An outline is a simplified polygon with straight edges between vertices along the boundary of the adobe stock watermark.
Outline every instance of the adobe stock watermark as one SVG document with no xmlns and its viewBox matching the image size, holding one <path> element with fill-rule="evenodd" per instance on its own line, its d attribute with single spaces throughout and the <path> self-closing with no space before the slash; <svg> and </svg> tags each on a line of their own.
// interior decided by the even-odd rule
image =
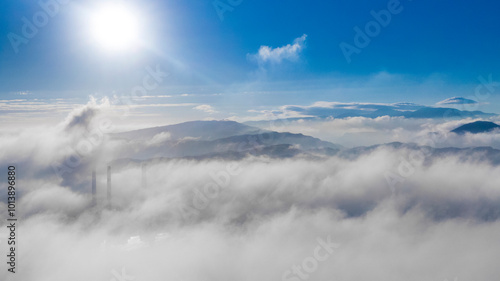
<svg viewBox="0 0 500 281">
<path fill-rule="evenodd" d="M 178 208 L 184 219 L 194 216 L 199 216 L 201 211 L 207 208 L 212 200 L 215 200 L 225 188 L 229 186 L 232 177 L 239 175 L 242 171 L 241 167 L 236 163 L 226 165 L 226 169 L 216 172 L 209 172 L 212 182 L 207 183 L 200 189 L 195 188 L 193 191 L 192 205 L 183 205 Z M 237 144 L 235 152 L 249 154 L 256 153 L 260 150 L 267 144 L 272 144 L 274 137 L 274 132 L 263 131 L 255 135 L 249 135 L 243 140 Z M 290 122 L 286 120 L 270 120 L 270 127 L 274 129 L 278 128 L 277 122 L 281 122 L 281 127 Z"/>
<path fill-rule="evenodd" d="M 201 212 L 209 206 L 210 202 L 220 196 L 222 191 L 229 186 L 232 177 L 241 174 L 242 170 L 238 163 L 234 163 L 227 165 L 225 170 L 218 171 L 217 173 L 213 172 L 208 173 L 213 181 L 204 185 L 203 188 L 194 189 L 191 204 L 184 204 L 178 208 L 183 218 L 186 220 L 194 216 L 199 216 Z M 267 145 L 272 145 L 275 139 L 277 131 L 291 124 L 287 119 L 277 119 L 275 120 L 270 120 L 269 126 L 272 131 L 263 130 L 256 134 L 249 134 L 237 144 L 234 152 L 241 153 L 245 153 L 245 156 L 256 154 L 260 151 Z"/>
<path fill-rule="evenodd" d="M 125 267 L 122 267 L 121 272 L 119 272 L 113 269 L 110 273 L 114 276 L 109 280 L 112 281 L 131 281 L 136 280 L 134 276 L 126 273 L 126 271 Z"/>
<path fill-rule="evenodd" d="M 224 13 L 234 11 L 235 7 L 236 7 L 242 4 L 243 0 L 216 0 L 212 2 L 212 4 L 220 20 L 223 21 L 224 19 Z"/>
<path fill-rule="evenodd" d="M 464 118 L 469 117 L 467 111 L 478 110 L 480 105 L 488 99 L 496 90 L 495 88 L 500 86 L 500 83 L 493 80 L 492 74 L 489 74 L 487 78 L 481 75 L 477 77 L 479 84 L 474 89 L 474 95 L 468 96 L 466 98 L 477 102 L 475 103 L 467 104 L 463 104 L 458 107 L 463 111 L 458 112 L 458 117 L 455 110 L 450 109 L 444 112 L 443 119 L 445 122 L 455 120 L 458 118 Z M 396 172 L 390 171 L 385 171 L 384 176 L 393 194 L 396 192 L 395 186 L 399 183 L 403 183 L 408 178 L 412 176 L 415 172 L 417 167 L 423 163 L 432 153 L 432 149 L 425 149 L 422 147 L 418 147 L 420 149 L 410 152 L 407 158 L 401 157 Z M 446 140 L 446 135 L 438 134 L 428 134 L 421 143 L 431 147 L 435 147 Z"/>
<path fill-rule="evenodd" d="M 500 87 L 500 82 L 493 80 L 492 74 L 489 74 L 486 78 L 481 75 L 477 77 L 479 82 L 474 89 L 474 95 L 468 96 L 464 98 L 475 101 L 475 103 L 470 103 L 458 105 L 458 109 L 464 111 L 473 111 L 478 110 L 480 105 L 488 99 L 491 95 L 491 94 L 495 93 L 497 87 Z M 458 116 L 453 116 L 453 112 L 450 108 L 445 114 L 444 119 L 447 121 L 452 120 Z M 468 117 L 463 115 L 468 112 L 459 112 L 460 117 Z"/>
<path fill-rule="evenodd" d="M 111 104 L 116 105 L 125 105 L 125 110 L 121 116 L 122 118 L 128 115 L 131 110 L 131 107 L 135 104 L 134 100 L 138 99 L 159 88 L 164 81 L 164 79 L 171 75 L 169 73 L 163 71 L 160 67 L 160 65 L 156 65 L 154 69 L 150 66 L 147 66 L 145 69 L 147 74 L 143 78 L 141 84 L 136 86 L 132 88 L 129 95 L 115 96 L 111 102 Z"/>
<path fill-rule="evenodd" d="M 105 134 L 113 131 L 114 127 L 113 123 L 108 118 L 103 118 L 98 121 L 98 126 L 94 129 L 87 132 L 82 139 L 79 140 L 75 146 L 70 148 L 71 152 L 67 158 L 62 162 L 54 161 L 50 164 L 52 168 L 58 177 L 62 178 L 64 174 L 73 172 L 76 168 L 82 164 L 84 158 L 92 154 L 96 148 L 100 146 L 103 143 Z"/>
<path fill-rule="evenodd" d="M 76 168 L 82 164 L 84 158 L 90 156 L 103 142 L 107 133 L 111 133 L 115 127 L 113 122 L 108 118 L 103 118 L 99 120 L 97 128 L 89 131 L 85 134 L 83 138 L 78 141 L 76 145 L 70 148 L 71 152 L 67 158 L 62 162 L 54 161 L 50 164 L 56 174 L 61 178 L 62 178 L 64 174 L 73 172 Z M 129 112 L 133 104 L 133 100 L 141 97 L 158 88 L 160 85 L 169 74 L 161 70 L 158 64 L 155 69 L 149 66 L 145 68 L 146 72 L 142 80 L 142 83 L 132 88 L 129 96 L 122 96 L 112 101 L 113 104 L 120 103 L 126 106 L 125 110 L 121 116 L 123 119 Z"/>
<path fill-rule="evenodd" d="M 290 269 L 283 272 L 282 277 L 282 281 L 296 281 L 305 280 L 309 279 L 310 275 L 314 273 L 319 267 L 320 263 L 326 261 L 333 254 L 334 250 L 340 247 L 340 244 L 335 243 L 331 241 L 330 235 L 329 234 L 325 240 L 321 238 L 316 238 L 317 244 L 313 251 L 312 255 L 307 257 L 302 260 L 301 264 L 298 265 L 294 264 Z"/>
<path fill-rule="evenodd" d="M 357 26 L 354 27 L 355 34 L 353 40 L 353 44 L 349 44 L 344 41 L 339 44 L 339 46 L 348 64 L 352 62 L 351 56 L 354 54 L 360 54 L 362 50 L 368 46 L 371 42 L 373 38 L 378 36 L 381 32 L 382 28 L 386 28 L 391 22 L 393 16 L 398 14 L 402 12 L 404 8 L 399 0 L 390 0 L 387 4 L 387 9 L 383 9 L 378 12 L 371 10 L 370 13 L 373 19 L 365 24 L 364 30 Z"/>
<path fill-rule="evenodd" d="M 206 183 L 201 189 L 197 188 L 193 189 L 192 205 L 182 206 L 179 207 L 179 210 L 184 219 L 188 219 L 193 216 L 199 216 L 201 211 L 205 209 L 209 206 L 210 202 L 220 196 L 221 191 L 228 187 L 231 181 L 231 178 L 238 175 L 242 172 L 241 167 L 236 163 L 231 164 L 227 164 L 225 169 L 215 172 L 212 171 L 208 173 L 213 181 Z"/>
<path fill-rule="evenodd" d="M 412 176 L 416 172 L 416 167 L 420 165 L 424 162 L 425 158 L 429 156 L 431 152 L 424 151 L 421 147 L 420 149 L 415 151 L 411 151 L 408 158 L 400 157 L 400 161 L 396 171 L 397 173 L 391 171 L 387 171 L 383 174 L 390 188 L 393 195 L 396 193 L 396 186 L 398 183 L 402 183 L 408 178 Z M 430 139 L 431 143 L 435 143 L 435 139 Z"/>
<path fill-rule="evenodd" d="M 41 9 L 32 15 L 31 20 L 26 17 L 22 17 L 21 20 L 23 23 L 20 34 L 12 32 L 8 33 L 7 37 L 15 53 L 19 53 L 19 47 L 23 44 L 25 45 L 38 34 L 39 30 L 44 27 L 49 23 L 50 19 L 56 16 L 60 12 L 61 6 L 67 4 L 72 0 L 41 0 L 37 2 Z"/>
</svg>

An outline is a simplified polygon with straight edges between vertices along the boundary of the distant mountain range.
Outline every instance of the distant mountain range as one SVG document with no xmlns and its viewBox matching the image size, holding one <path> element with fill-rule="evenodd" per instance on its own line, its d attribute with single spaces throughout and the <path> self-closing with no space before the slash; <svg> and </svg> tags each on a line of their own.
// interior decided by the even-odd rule
<svg viewBox="0 0 500 281">
<path fill-rule="evenodd" d="M 276 123 L 301 120 L 322 120 L 334 118 L 339 119 L 353 117 L 378 118 L 383 116 L 398 117 L 417 119 L 452 119 L 475 118 L 486 118 L 496 116 L 496 114 L 479 111 L 464 111 L 452 108 L 434 107 L 422 106 L 414 104 L 404 103 L 389 105 L 363 104 L 357 104 L 349 106 L 342 104 L 341 106 L 337 105 L 330 107 L 302 107 L 292 106 L 286 107 L 285 111 L 307 116 L 308 117 L 298 117 L 272 120 Z M 270 121 L 249 121 L 244 123 L 251 126 L 264 126 L 268 125 Z"/>
<path fill-rule="evenodd" d="M 339 145 L 306 135 L 263 130 L 233 121 L 194 121 L 174 125 L 151 128 L 127 132 L 112 134 L 111 140 L 121 142 L 120 160 L 117 162 L 139 162 L 152 159 L 169 159 L 174 158 L 197 159 L 212 159 L 216 158 L 237 160 L 249 156 L 265 156 L 273 158 L 287 158 L 299 156 L 312 159 L 325 158 L 335 155 L 346 158 L 357 157 L 380 147 L 389 147 L 397 149 L 423 149 L 432 150 L 434 156 L 454 152 L 462 152 L 466 154 L 492 153 L 489 158 L 493 157 L 493 162 L 500 162 L 500 151 L 490 148 L 469 148 L 465 149 L 453 148 L 440 148 L 420 147 L 415 144 L 392 143 L 388 144 L 346 149 Z M 452 131 L 459 134 L 467 132 L 473 133 L 488 132 L 500 126 L 492 122 L 479 121 L 463 125 Z M 161 138 L 157 136 L 168 136 Z"/>
<path fill-rule="evenodd" d="M 457 134 L 461 134 L 472 133 L 470 134 L 486 133 L 494 131 L 496 129 L 500 128 L 500 126 L 495 123 L 486 121 L 477 121 L 471 123 L 465 124 L 451 131 L 452 132 Z"/>
<path fill-rule="evenodd" d="M 455 119 L 467 118 L 488 117 L 493 116 L 496 114 L 485 113 L 481 111 L 462 111 L 457 109 L 451 108 L 422 107 L 412 111 L 408 110 L 404 111 L 398 110 L 394 108 L 388 107 L 383 107 L 375 110 L 371 112 L 348 111 L 335 116 L 336 115 L 331 115 L 331 117 L 339 118 L 354 117 L 360 117 L 375 118 L 385 116 L 397 117 L 414 118 L 427 118 L 431 119 L 442 118 L 457 118 Z"/>
<path fill-rule="evenodd" d="M 458 155 L 465 160 L 475 157 L 496 164 L 500 164 L 500 150 L 489 147 L 461 148 L 440 148 L 424 147 L 414 144 L 394 143 L 346 149 L 338 145 L 309 136 L 301 134 L 283 133 L 264 130 L 232 121 L 194 121 L 174 125 L 151 128 L 114 134 L 113 133 L 110 140 L 120 142 L 120 157 L 114 160 L 112 165 L 117 167 L 134 163 L 157 161 L 168 161 L 175 158 L 203 160 L 204 159 L 221 159 L 238 160 L 249 156 L 279 158 L 301 157 L 307 159 L 325 159 L 331 156 L 336 156 L 349 159 L 356 158 L 380 148 L 384 148 L 427 151 L 429 156 L 425 161 L 431 161 L 435 158 L 453 154 Z M 479 121 L 463 125 L 453 131 L 460 134 L 466 132 L 476 133 L 481 132 L 488 132 L 500 126 L 491 122 Z M 169 136 L 164 138 L 158 138 L 158 136 Z"/>
<path fill-rule="evenodd" d="M 350 103 L 328 102 L 318 102 L 310 106 L 286 105 L 277 113 L 301 116 L 299 117 L 276 120 L 274 121 L 291 121 L 299 119 L 313 119 L 322 120 L 330 118 L 336 118 L 338 119 L 352 117 L 356 117 L 375 118 L 384 116 L 412 118 L 417 119 L 452 119 L 475 118 L 486 118 L 496 116 L 496 114 L 481 112 L 483 111 L 472 111 L 460 110 L 453 108 L 428 106 L 411 103 L 378 104 L 370 103 Z M 463 104 L 469 100 L 456 98 L 442 102 L 445 105 L 454 105 L 459 101 Z M 258 126 L 270 121 L 253 121 L 251 122 L 246 122 L 246 124 Z"/>
<path fill-rule="evenodd" d="M 144 129 L 134 131 L 112 134 L 111 140 L 121 142 L 121 154 L 123 158 L 145 159 L 162 157 L 173 158 L 224 158 L 239 159 L 248 155 L 278 157 L 291 157 L 301 154 L 312 156 L 318 154 L 332 154 L 341 149 L 341 146 L 312 137 L 301 134 L 285 133 L 264 130 L 232 121 L 194 121 L 174 125 Z"/>
<path fill-rule="evenodd" d="M 116 138 L 120 138 L 132 140 L 150 140 L 162 133 L 168 133 L 169 139 L 172 140 L 179 140 L 189 138 L 198 140 L 207 141 L 234 136 L 248 134 L 258 134 L 265 131 L 258 128 L 232 121 L 193 121 L 191 122 L 186 122 L 173 125 L 163 126 L 143 129 L 113 134 L 112 136 Z"/>
</svg>

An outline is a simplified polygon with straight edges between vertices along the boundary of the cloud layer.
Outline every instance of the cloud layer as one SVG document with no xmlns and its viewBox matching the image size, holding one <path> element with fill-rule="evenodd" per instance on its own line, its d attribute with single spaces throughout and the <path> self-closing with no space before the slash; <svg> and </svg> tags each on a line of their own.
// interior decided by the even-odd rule
<svg viewBox="0 0 500 281">
<path fill-rule="evenodd" d="M 277 159 L 250 156 L 240 161 L 169 159 L 157 159 L 146 164 L 132 161 L 112 167 L 112 201 L 109 207 L 106 200 L 106 167 L 109 160 L 119 158 L 122 142 L 110 140 L 98 134 L 111 126 L 103 126 L 99 105 L 91 104 L 72 113 L 59 127 L 24 132 L 20 135 L 1 135 L 0 142 L 4 148 L 0 161 L 5 167 L 15 158 L 22 182 L 18 206 L 20 215 L 18 280 L 118 280 L 125 275 L 140 280 L 293 280 L 455 280 L 494 280 L 500 271 L 492 262 L 500 259 L 500 246 L 497 242 L 500 229 L 500 180 L 494 176 L 500 174 L 500 166 L 483 160 L 483 156 L 458 151 L 437 155 L 415 146 L 385 146 L 348 155 L 315 160 L 301 158 Z M 409 138 L 451 128 L 453 124 L 385 117 L 380 119 L 350 118 L 315 124 L 302 124 L 302 129 L 327 130 L 347 128 L 394 133 L 398 131 Z M 59 177 L 49 164 L 54 161 L 66 161 L 71 155 L 80 157 L 70 161 L 72 170 Z M 97 206 L 91 208 L 90 177 L 93 164 L 97 169 Z M 5 245 L 6 233 L 4 229 L 0 234 L 0 244 Z M 0 278 L 5 281 L 7 274 L 3 263 Z M 6 213 L 2 211 L 0 218 L 5 230 Z M 5 209 L 5 195 L 1 194 L 0 208 Z M 86 151 L 83 140 L 94 145 Z M 145 145 L 158 146 L 158 140 Z M 164 139 L 172 137 L 165 134 L 157 137 Z M 299 120 L 291 128 L 299 128 Z"/>
<path fill-rule="evenodd" d="M 419 119 L 383 116 L 375 118 L 359 117 L 311 119 L 295 116 L 295 119 L 283 119 L 248 123 L 261 128 L 283 132 L 301 133 L 335 143 L 346 147 L 367 146 L 392 142 L 415 143 L 422 145 L 429 145 L 433 147 L 462 147 L 489 146 L 500 149 L 500 134 L 494 133 L 457 135 L 450 132 L 460 126 L 469 123 L 479 120 L 485 120 L 495 122 L 500 122 L 498 117 L 483 119 L 467 118 L 457 120 L 453 118 L 447 119 Z"/>
<path fill-rule="evenodd" d="M 91 209 L 88 194 L 53 185 L 26 184 L 26 189 L 33 189 L 23 197 L 19 206 L 23 214 L 20 259 L 23 265 L 17 276 L 24 280 L 60 280 L 77 279 L 110 280 L 123 269 L 138 280 L 163 280 L 165 276 L 187 280 L 237 280 L 246 278 L 265 280 L 305 280 L 291 270 L 298 267 L 311 280 L 337 279 L 354 280 L 373 278 L 380 280 L 443 280 L 453 278 L 487 280 L 500 272 L 488 262 L 500 257 L 495 235 L 500 229 L 500 198 L 499 181 L 491 175 L 500 173 L 499 167 L 473 162 L 461 163 L 452 156 L 434 161 L 430 166 L 413 161 L 414 172 L 392 188 L 383 175 L 389 172 L 399 175 L 400 158 L 410 158 L 410 151 L 380 149 L 354 160 L 333 158 L 328 161 L 249 159 L 240 162 L 175 160 L 150 164 L 147 169 L 147 189 L 141 189 L 141 167 L 133 165 L 113 170 L 113 208 L 105 209 L 105 173 L 98 172 L 98 207 Z M 315 270 L 307 271 L 307 259 L 313 256 L 319 239 L 328 240 L 328 236 L 338 245 L 327 259 L 318 263 Z M 289 270 L 293 272 L 283 279 L 283 274 Z M 228 172 L 228 164 L 233 166 L 232 173 Z"/>
</svg>

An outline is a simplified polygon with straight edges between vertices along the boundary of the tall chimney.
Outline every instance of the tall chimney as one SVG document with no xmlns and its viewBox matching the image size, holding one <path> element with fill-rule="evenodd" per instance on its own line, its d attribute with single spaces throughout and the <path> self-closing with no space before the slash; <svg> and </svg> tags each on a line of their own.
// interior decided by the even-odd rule
<svg viewBox="0 0 500 281">
<path fill-rule="evenodd" d="M 142 163 L 142 172 L 141 176 L 142 180 L 142 188 L 147 188 L 147 170 L 146 172 L 147 165 L 146 163 Z"/>
<path fill-rule="evenodd" d="M 96 206 L 96 173 L 95 166 L 92 171 L 92 205 Z"/>
<path fill-rule="evenodd" d="M 108 206 L 111 206 L 111 166 L 108 166 L 107 169 L 107 200 Z"/>
</svg>

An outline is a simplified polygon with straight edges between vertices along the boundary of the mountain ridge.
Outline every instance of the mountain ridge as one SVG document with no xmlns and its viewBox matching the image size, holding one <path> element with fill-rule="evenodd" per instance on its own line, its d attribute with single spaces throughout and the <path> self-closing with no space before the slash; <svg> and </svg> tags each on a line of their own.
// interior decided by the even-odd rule
<svg viewBox="0 0 500 281">
<path fill-rule="evenodd" d="M 225 153 L 235 153 L 239 155 L 258 154 L 267 150 L 269 155 L 277 155 L 278 151 L 285 154 L 294 155 L 309 151 L 340 150 L 342 146 L 313 137 L 300 134 L 264 130 L 232 121 L 192 121 L 173 125 L 156 127 L 114 134 L 111 135 L 112 140 L 122 142 L 122 149 L 119 154 L 126 158 L 139 158 L 143 159 L 159 157 L 171 157 L 175 158 L 190 157 L 200 157 L 204 155 L 221 155 Z M 157 138 L 157 136 L 165 136 L 169 136 L 164 138 Z"/>
<path fill-rule="evenodd" d="M 500 128 L 500 126 L 497 124 L 493 122 L 485 121 L 476 121 L 474 122 L 465 124 L 458 127 L 450 132 L 462 135 L 468 133 L 475 134 L 484 133 L 488 133 Z"/>
</svg>

